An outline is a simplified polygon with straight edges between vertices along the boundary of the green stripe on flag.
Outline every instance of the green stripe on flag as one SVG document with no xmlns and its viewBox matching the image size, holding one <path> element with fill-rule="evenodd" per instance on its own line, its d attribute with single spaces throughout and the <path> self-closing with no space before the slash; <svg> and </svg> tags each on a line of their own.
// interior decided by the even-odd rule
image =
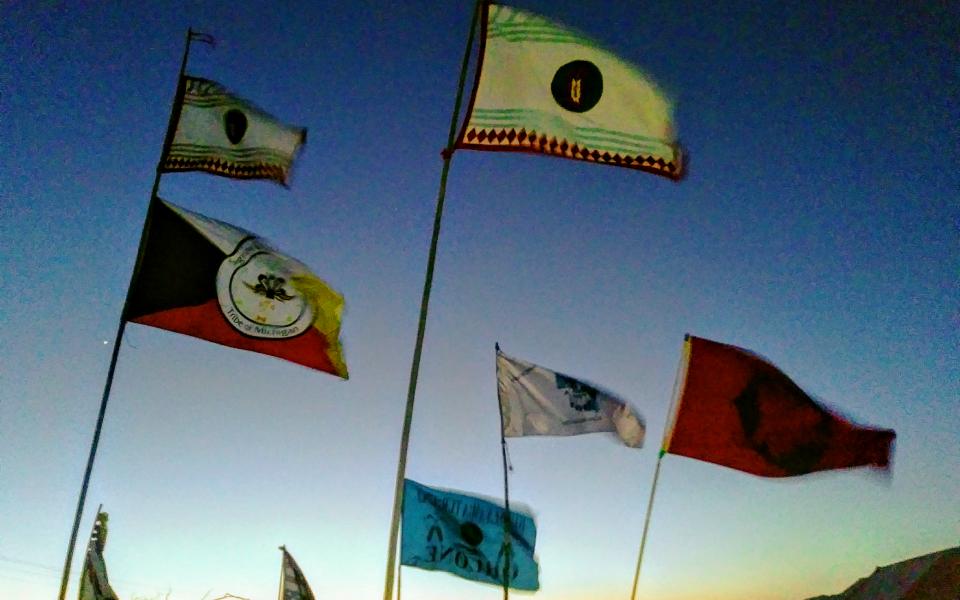
<svg viewBox="0 0 960 600">
<path fill-rule="evenodd" d="M 493 5 L 488 26 L 488 39 L 502 38 L 510 42 L 536 42 L 577 44 L 596 49 L 600 49 L 593 40 L 574 31 L 558 26 L 547 19 L 526 12 Z"/>
<path fill-rule="evenodd" d="M 503 127 L 503 122 L 536 121 L 540 124 L 537 128 L 542 129 L 544 124 L 567 129 L 573 129 L 586 135 L 595 134 L 604 134 L 618 137 L 630 142 L 641 143 L 666 144 L 663 140 L 658 138 L 628 133 L 620 130 L 614 130 L 596 127 L 582 127 L 574 126 L 561 117 L 534 109 L 485 109 L 475 108 L 470 120 L 471 124 L 490 123 L 500 123 L 494 126 Z M 530 130 L 531 126 L 521 124 L 521 126 Z"/>
<path fill-rule="evenodd" d="M 201 157 L 218 156 L 228 158 L 235 161 L 262 161 L 266 160 L 284 163 L 292 162 L 292 156 L 270 150 L 266 148 L 255 148 L 240 150 L 233 150 L 218 146 L 177 144 L 171 146 L 170 156 Z"/>
<path fill-rule="evenodd" d="M 532 42 L 563 43 L 580 45 L 594 49 L 600 49 L 592 40 L 570 32 L 547 27 L 533 27 L 525 25 L 491 27 L 488 31 L 488 39 L 501 38 L 509 42 Z"/>
</svg>

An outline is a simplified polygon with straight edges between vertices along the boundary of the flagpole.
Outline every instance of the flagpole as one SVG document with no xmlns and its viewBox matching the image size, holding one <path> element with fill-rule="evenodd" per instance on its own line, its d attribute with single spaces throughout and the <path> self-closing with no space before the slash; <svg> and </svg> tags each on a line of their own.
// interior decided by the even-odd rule
<svg viewBox="0 0 960 600">
<path fill-rule="evenodd" d="M 446 146 L 442 154 L 443 161 L 424 285 L 422 295 L 416 342 L 412 360 L 399 454 L 391 526 L 389 538 L 383 600 L 391 600 L 396 566 L 396 552 L 406 463 L 418 375 L 424 337 L 428 307 L 432 283 L 448 174 L 452 157 L 467 71 L 476 28 L 481 8 L 485 0 L 476 0 L 474 11 L 467 43 L 463 58 L 457 93 Z"/>
<path fill-rule="evenodd" d="M 643 527 L 640 546 L 631 595 L 631 600 L 636 600 L 639 578 L 655 496 L 662 460 L 668 449 L 675 419 L 675 411 L 678 399 L 686 380 L 686 368 L 688 364 L 690 347 L 689 334 L 685 334 L 681 360 L 675 380 L 670 407 L 667 414 L 668 422 L 665 428 L 662 442 L 657 461 Z"/>
<path fill-rule="evenodd" d="M 648 502 L 641 540 L 638 558 L 631 595 L 631 600 L 636 600 L 636 596 L 638 585 L 642 560 L 644 553 L 655 494 L 662 461 L 665 451 L 661 449 L 658 456 L 652 485 Z"/>
<path fill-rule="evenodd" d="M 285 575 L 285 567 L 284 562 L 286 551 L 285 545 L 281 545 L 278 549 L 282 551 L 281 564 L 281 572 L 279 580 L 278 600 L 283 600 L 283 591 Z"/>
<path fill-rule="evenodd" d="M 504 520 L 504 547 L 503 586 L 503 594 L 504 600 L 508 600 L 509 596 L 509 577 L 512 555 L 512 546 L 510 512 L 508 476 L 508 466 L 504 428 L 503 404 L 500 400 L 499 392 L 500 388 L 498 379 L 498 405 L 500 421 L 500 431 L 504 486 L 504 501 L 505 505 Z M 496 356 L 499 356 L 500 350 L 499 344 L 495 342 L 495 348 Z"/>
<path fill-rule="evenodd" d="M 129 304 L 132 287 L 140 268 L 146 244 L 147 234 L 153 210 L 154 198 L 159 188 L 161 172 L 159 162 L 150 196 L 150 201 L 141 236 L 138 252 L 116 334 L 92 441 L 85 469 L 64 565 L 58 599 L 64 600 L 67 588 L 76 539 L 84 506 L 89 483 L 101 433 L 126 323 L 126 314 Z M 191 43 L 195 33 L 188 28 L 177 84 L 177 90 L 161 153 L 161 162 L 171 143 L 176 124 L 179 118 L 181 89 Z"/>
</svg>

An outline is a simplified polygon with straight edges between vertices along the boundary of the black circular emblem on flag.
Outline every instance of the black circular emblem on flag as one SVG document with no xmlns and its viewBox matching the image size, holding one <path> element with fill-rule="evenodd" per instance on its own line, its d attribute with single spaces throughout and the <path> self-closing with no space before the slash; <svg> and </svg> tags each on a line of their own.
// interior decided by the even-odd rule
<svg viewBox="0 0 960 600">
<path fill-rule="evenodd" d="M 799 475 L 815 471 L 832 439 L 831 425 L 833 417 L 790 380 L 786 378 L 760 374 L 753 378 L 733 401 L 735 406 L 748 444 L 767 461 L 791 475 Z"/>
<path fill-rule="evenodd" d="M 577 60 L 567 63 L 559 68 L 553 78 L 551 85 L 551 92 L 556 102 L 565 109 L 577 113 L 581 113 L 591 110 L 599 101 L 603 92 L 603 77 L 598 67 L 589 61 Z"/>
<path fill-rule="evenodd" d="M 469 545 L 475 547 L 479 545 L 483 540 L 484 536 L 480 527 L 472 522 L 466 522 L 460 525 L 460 537 Z"/>
<path fill-rule="evenodd" d="M 224 126 L 227 137 L 232 144 L 238 144 L 242 139 L 246 133 L 248 122 L 244 113 L 237 109 L 231 109 L 224 114 Z"/>
</svg>

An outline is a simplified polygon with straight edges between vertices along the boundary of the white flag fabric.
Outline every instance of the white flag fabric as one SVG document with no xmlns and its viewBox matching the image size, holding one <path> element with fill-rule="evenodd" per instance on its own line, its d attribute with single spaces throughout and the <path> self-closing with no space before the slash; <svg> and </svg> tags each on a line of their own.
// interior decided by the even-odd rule
<svg viewBox="0 0 960 600">
<path fill-rule="evenodd" d="M 488 5 L 484 7 L 482 52 L 468 118 L 455 147 L 480 150 L 501 150 L 538 153 L 638 169 L 677 180 L 683 176 L 683 154 L 674 136 L 671 104 L 653 81 L 635 67 L 601 48 L 593 41 L 572 30 L 534 14 L 502 5 Z"/>
<path fill-rule="evenodd" d="M 80 583 L 79 600 L 117 600 L 117 596 L 113 590 L 108 580 L 106 567 L 103 555 L 107 534 L 107 525 L 108 517 L 107 513 L 98 512 L 88 545 Z"/>
<path fill-rule="evenodd" d="M 280 591 L 280 600 L 314 600 L 313 594 L 302 572 L 293 557 L 289 554 L 284 546 L 279 547 L 283 553 L 283 558 Z"/>
<path fill-rule="evenodd" d="M 285 124 L 247 101 L 232 94 L 217 82 L 185 75 L 182 87 L 179 118 L 173 140 L 161 163 L 161 171 L 203 171 L 227 177 L 242 179 L 270 179 L 286 185 L 293 162 L 300 147 L 306 140 L 306 129 Z"/>
<path fill-rule="evenodd" d="M 598 432 L 615 432 L 626 446 L 641 447 L 645 436 L 645 423 L 638 413 L 623 400 L 592 385 L 568 376 L 506 355 L 498 351 L 496 357 L 498 392 L 503 418 L 503 434 L 507 437 L 516 437 L 542 435 L 555 436 L 567 436 Z"/>
</svg>

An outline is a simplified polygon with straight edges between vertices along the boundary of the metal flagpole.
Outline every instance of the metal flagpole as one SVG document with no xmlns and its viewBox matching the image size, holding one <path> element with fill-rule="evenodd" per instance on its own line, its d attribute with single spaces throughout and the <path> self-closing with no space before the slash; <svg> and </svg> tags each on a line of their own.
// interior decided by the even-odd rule
<svg viewBox="0 0 960 600">
<path fill-rule="evenodd" d="M 631 595 L 631 600 L 636 600 L 636 596 L 638 585 L 640 572 L 651 514 L 662 460 L 666 450 L 661 449 L 657 460 L 653 482 L 650 494 L 644 523 L 636 570 L 635 573 Z"/>
<path fill-rule="evenodd" d="M 155 197 L 159 187 L 161 172 L 159 163 L 152 188 L 149 204 L 139 245 L 138 252 L 116 334 L 92 441 L 85 469 L 62 575 L 58 600 L 64 600 L 67 588 L 75 544 L 93 466 L 100 438 L 103 423 L 126 323 L 126 315 L 130 299 L 130 294 L 140 268 L 145 250 Z M 188 30 L 177 82 L 177 90 L 161 153 L 161 161 L 168 151 L 179 116 L 184 74 L 189 54 L 191 40 L 195 39 L 208 43 L 212 43 L 212 37 Z"/>
<path fill-rule="evenodd" d="M 668 422 L 665 429 L 661 448 L 658 457 L 644 522 L 631 596 L 631 600 L 636 600 L 639 578 L 649 526 L 662 460 L 668 449 L 675 421 L 678 398 L 685 384 L 690 349 L 689 334 L 685 335 L 681 360 L 675 380 L 671 403 L 668 413 Z"/>
<path fill-rule="evenodd" d="M 450 126 L 447 145 L 442 153 L 443 160 L 430 248 L 421 302 L 417 335 L 411 368 L 401 439 L 395 487 L 395 492 L 389 541 L 383 600 L 391 600 L 396 566 L 396 550 L 403 495 L 406 462 L 417 382 L 436 255 L 447 179 L 453 152 L 465 81 L 476 28 L 481 8 L 485 0 L 477 0 L 475 6 L 466 48 L 464 54 L 454 109 Z"/>
<path fill-rule="evenodd" d="M 499 389 L 499 379 L 498 382 L 498 403 L 500 422 L 500 432 L 503 470 L 505 511 L 504 516 L 504 547 L 503 584 L 503 594 L 504 600 L 508 600 L 509 596 L 509 578 L 512 556 L 512 545 L 509 494 L 508 477 L 508 464 L 506 448 L 507 448 L 504 433 L 504 426 L 503 405 L 500 400 Z M 498 357 L 500 353 L 499 343 L 495 343 L 496 356 Z"/>
</svg>

